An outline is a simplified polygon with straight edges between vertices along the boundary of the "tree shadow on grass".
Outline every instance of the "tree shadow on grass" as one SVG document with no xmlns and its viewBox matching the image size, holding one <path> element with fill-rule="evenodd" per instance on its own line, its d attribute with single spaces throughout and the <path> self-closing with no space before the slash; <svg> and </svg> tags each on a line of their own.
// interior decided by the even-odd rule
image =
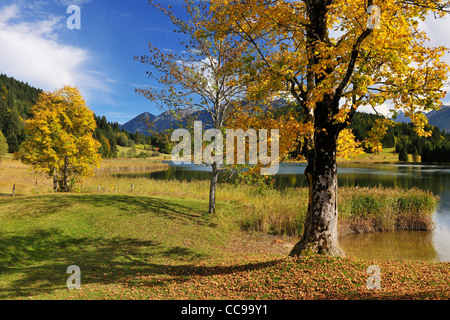
<svg viewBox="0 0 450 320">
<path fill-rule="evenodd" d="M 10 201 L 7 203 L 14 204 L 15 210 L 8 213 L 9 217 L 20 217 L 24 218 L 27 217 L 40 218 L 49 215 L 54 214 L 61 210 L 66 210 L 74 204 L 74 201 L 63 195 L 36 195 L 32 196 L 26 195 L 28 196 L 22 196 L 10 197 Z"/>
<path fill-rule="evenodd" d="M 11 197 L 12 199 L 12 194 L 10 193 L 0 193 L 0 197 Z"/>
<path fill-rule="evenodd" d="M 150 209 L 153 214 L 171 220 L 179 220 L 184 222 L 188 221 L 202 226 L 217 227 L 217 224 L 209 219 L 204 214 L 207 208 L 207 204 L 202 208 L 195 208 L 183 205 L 178 202 L 171 201 L 148 196 L 103 194 L 104 195 L 96 195 L 82 196 L 74 195 L 68 197 L 69 201 L 75 201 L 83 203 L 88 203 L 95 206 L 110 206 L 121 209 L 124 214 L 133 214 L 148 213 Z"/>
<path fill-rule="evenodd" d="M 79 195 L 70 195 L 66 198 L 70 201 L 81 203 L 87 203 L 94 206 L 110 206 L 122 210 L 123 214 L 128 214 L 145 213 L 151 210 L 153 214 L 173 220 L 178 219 L 187 219 L 200 224 L 204 224 L 205 222 L 201 212 L 195 212 L 192 207 L 185 206 L 178 203 L 170 202 L 172 201 L 146 196 L 102 194 L 100 195 Z"/>
<path fill-rule="evenodd" d="M 276 261 L 221 267 L 196 266 L 194 262 L 205 257 L 205 255 L 197 253 L 189 248 L 177 246 L 168 247 L 159 242 L 127 238 L 102 238 L 72 237 L 68 236 L 57 229 L 38 229 L 27 234 L 4 234 L 0 239 L 0 278 L 5 285 L 0 286 L 0 299 L 14 299 L 31 296 L 38 294 L 50 294 L 58 290 L 68 290 L 65 283 L 70 275 L 66 273 L 67 267 L 71 265 L 78 265 L 81 270 L 82 285 L 130 284 L 134 286 L 162 286 L 170 282 L 184 282 L 194 275 L 205 276 L 217 274 L 227 274 L 242 271 L 266 268 L 278 262 Z M 154 278 L 155 275 L 166 276 L 163 280 Z"/>
<path fill-rule="evenodd" d="M 210 221 L 204 217 L 203 212 L 197 209 L 167 200 L 146 196 L 110 194 L 89 195 L 81 194 L 51 194 L 49 195 L 17 197 L 13 199 L 18 201 L 16 212 L 10 212 L 12 214 L 24 217 L 29 216 L 35 218 L 53 214 L 59 211 L 64 211 L 76 204 L 82 203 L 91 205 L 93 207 L 110 207 L 121 210 L 124 215 L 146 214 L 150 212 L 158 216 L 172 220 L 188 220 L 199 225 L 206 225 L 212 227 L 216 227 L 215 223 Z"/>
</svg>

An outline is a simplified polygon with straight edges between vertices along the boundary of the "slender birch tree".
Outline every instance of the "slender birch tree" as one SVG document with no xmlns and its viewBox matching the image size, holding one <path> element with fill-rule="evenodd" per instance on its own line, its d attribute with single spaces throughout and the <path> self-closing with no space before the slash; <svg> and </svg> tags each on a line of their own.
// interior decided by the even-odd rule
<svg viewBox="0 0 450 320">
<path fill-rule="evenodd" d="M 247 48 L 246 43 L 235 41 L 232 35 L 220 34 L 209 30 L 208 25 L 213 17 L 209 9 L 209 1 L 202 1 L 185 0 L 184 6 L 185 12 L 185 17 L 177 17 L 170 7 L 164 7 L 151 1 L 149 3 L 169 17 L 176 29 L 175 31 L 185 36 L 185 41 L 181 40 L 179 42 L 184 48 L 183 52 L 177 53 L 157 48 L 149 42 L 149 55 L 139 56 L 134 59 L 151 66 L 152 70 L 147 72 L 149 78 L 156 79 L 162 87 L 161 91 L 152 87 L 145 89 L 136 89 L 137 92 L 155 103 L 163 110 L 172 110 L 174 115 L 190 114 L 194 111 L 206 111 L 212 119 L 212 127 L 217 130 L 215 136 L 210 138 L 216 141 L 223 139 L 221 132 L 229 118 L 230 112 L 234 104 L 244 96 L 248 79 L 238 76 L 242 69 L 241 58 L 245 53 Z M 219 167 L 222 158 L 217 153 L 210 164 L 212 168 L 209 201 L 209 213 L 215 213 L 216 186 L 219 174 Z"/>
</svg>

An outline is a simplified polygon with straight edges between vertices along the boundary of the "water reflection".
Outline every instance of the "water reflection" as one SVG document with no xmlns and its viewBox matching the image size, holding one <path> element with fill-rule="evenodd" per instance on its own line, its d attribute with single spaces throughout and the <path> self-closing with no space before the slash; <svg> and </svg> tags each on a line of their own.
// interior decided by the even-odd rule
<svg viewBox="0 0 450 320">
<path fill-rule="evenodd" d="M 434 232 L 412 231 L 390 232 L 347 236 L 340 239 L 342 247 L 351 255 L 369 259 L 411 259 L 437 261 L 450 261 L 450 168 L 439 166 L 411 165 L 363 165 L 347 164 L 338 166 L 338 182 L 340 186 L 371 187 L 377 186 L 409 188 L 416 187 L 425 190 L 429 190 L 440 197 L 440 204 L 434 215 L 435 228 Z M 185 165 L 178 167 L 170 167 L 165 171 L 146 173 L 125 173 L 120 175 L 168 180 L 176 179 L 182 181 L 205 180 L 210 179 L 210 168 L 206 166 Z M 307 186 L 303 175 L 306 164 L 281 164 L 279 172 L 275 178 L 275 188 L 281 189 L 286 188 Z M 227 177 L 221 176 L 219 180 L 223 182 Z"/>
<path fill-rule="evenodd" d="M 348 255 L 355 256 L 365 259 L 385 260 L 388 259 L 410 259 L 414 260 L 439 261 L 438 254 L 433 244 L 433 236 L 432 232 L 414 231 L 392 231 L 394 232 L 371 233 L 345 236 L 339 239 L 339 243 Z"/>
</svg>

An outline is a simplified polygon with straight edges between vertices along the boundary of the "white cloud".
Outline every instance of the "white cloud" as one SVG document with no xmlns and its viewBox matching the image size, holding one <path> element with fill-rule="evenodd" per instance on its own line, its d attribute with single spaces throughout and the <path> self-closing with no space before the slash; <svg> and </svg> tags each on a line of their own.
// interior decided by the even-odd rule
<svg viewBox="0 0 450 320">
<path fill-rule="evenodd" d="M 14 18 L 19 14 L 20 10 L 18 6 L 19 5 L 12 5 L 4 7 L 0 10 L 0 26 L 2 22 L 6 22 Z"/>
<path fill-rule="evenodd" d="M 419 26 L 421 30 L 425 31 L 430 41 L 426 43 L 427 46 L 432 47 L 442 46 L 450 48 L 450 39 L 448 36 L 448 30 L 450 30 L 450 17 L 447 16 L 443 18 L 435 18 L 433 14 L 429 14 L 426 20 L 419 22 Z M 386 116 L 392 116 L 392 112 L 388 111 L 391 109 L 395 109 L 391 102 L 388 102 L 376 108 L 378 112 Z M 371 106 L 362 106 L 358 108 L 358 111 L 369 113 L 375 113 Z M 444 62 L 450 65 L 450 55 L 447 53 L 443 58 Z M 450 97 L 448 94 L 447 97 L 443 99 L 443 103 L 446 104 L 450 103 Z M 449 91 L 449 87 L 446 87 L 443 89 Z"/>
<path fill-rule="evenodd" d="M 90 2 L 92 0 L 54 0 L 55 4 L 63 6 L 77 5 L 80 6 Z"/>
<path fill-rule="evenodd" d="M 158 89 L 158 87 L 157 86 L 153 86 L 148 84 L 141 84 L 131 83 L 130 86 L 131 86 L 138 89 Z"/>
<path fill-rule="evenodd" d="M 377 112 L 380 114 L 381 114 L 388 117 L 392 116 L 392 112 L 389 110 L 394 109 L 394 107 L 386 103 L 383 103 L 383 104 L 376 107 L 376 112 L 375 111 L 370 105 L 362 105 L 358 107 L 357 111 L 360 112 L 375 114 Z"/>
<path fill-rule="evenodd" d="M 94 95 L 89 93 L 92 90 L 108 91 L 108 88 L 104 82 L 98 80 L 99 76 L 87 69 L 86 65 L 93 61 L 90 52 L 84 49 L 64 44 L 58 40 L 58 32 L 65 28 L 64 16 L 49 16 L 32 20 L 21 16 L 21 7 L 18 3 L 0 8 L 0 41 L 1 45 L 0 56 L 0 71 L 19 80 L 27 82 L 33 86 L 52 91 L 64 85 L 70 85 L 77 86 L 84 95 Z"/>
<path fill-rule="evenodd" d="M 117 79 L 113 79 L 109 77 L 107 77 L 105 81 L 109 83 L 118 84 L 124 83 L 122 81 Z"/>
</svg>

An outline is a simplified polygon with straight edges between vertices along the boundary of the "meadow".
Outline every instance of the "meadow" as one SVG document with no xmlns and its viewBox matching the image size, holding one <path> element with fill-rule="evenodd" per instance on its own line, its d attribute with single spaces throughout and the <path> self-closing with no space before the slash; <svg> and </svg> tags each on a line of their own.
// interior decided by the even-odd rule
<svg viewBox="0 0 450 320">
<path fill-rule="evenodd" d="M 67 194 L 51 193 L 51 180 L 41 175 L 30 172 L 26 166 L 10 158 L 4 159 L 0 166 L 0 299 L 448 299 L 449 263 L 409 261 L 369 261 L 353 257 L 331 258 L 312 256 L 295 259 L 286 257 L 301 232 L 306 208 L 307 190 L 303 188 L 282 191 L 245 185 L 219 184 L 217 196 L 217 214 L 213 216 L 204 215 L 207 209 L 208 181 L 187 182 L 156 180 L 141 178 L 126 178 L 116 173 L 143 170 L 165 170 L 163 156 L 146 159 L 104 159 L 99 171 Z M 376 188 L 368 190 L 350 188 L 339 190 L 340 229 L 343 233 L 415 228 L 432 228 L 429 218 L 438 199 L 425 191 Z M 370 290 L 366 287 L 367 266 L 378 264 L 382 272 L 382 289 Z M 80 290 L 67 290 L 68 265 L 80 266 L 82 279 Z M 12 184 L 16 184 L 16 196 L 11 198 Z"/>
</svg>

